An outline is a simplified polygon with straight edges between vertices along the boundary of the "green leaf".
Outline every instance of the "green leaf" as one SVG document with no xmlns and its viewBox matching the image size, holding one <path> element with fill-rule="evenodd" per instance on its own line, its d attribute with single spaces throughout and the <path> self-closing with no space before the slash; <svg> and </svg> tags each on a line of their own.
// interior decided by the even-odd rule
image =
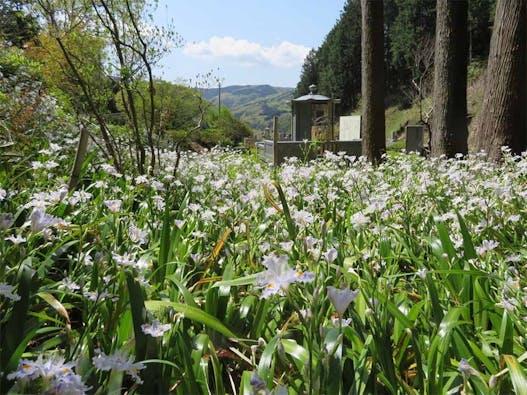
<svg viewBox="0 0 527 395">
<path fill-rule="evenodd" d="M 171 276 L 167 276 L 167 281 L 168 280 L 174 283 L 182 294 L 186 303 L 187 304 L 196 308 L 200 308 L 199 307 L 195 301 L 193 296 L 192 294 L 185 285 L 184 285 L 177 279 L 176 275 L 169 275 Z"/>
<path fill-rule="evenodd" d="M 282 339 L 281 342 L 283 346 L 285 353 L 291 355 L 295 359 L 302 363 L 304 366 L 307 365 L 309 358 L 309 352 L 305 348 L 300 345 L 293 339 Z"/>
<path fill-rule="evenodd" d="M 198 308 L 175 302 L 165 301 L 149 300 L 145 302 L 146 309 L 152 311 L 160 311 L 167 308 L 171 308 L 183 314 L 184 317 L 192 321 L 198 322 L 230 338 L 239 338 L 235 334 L 216 318 Z"/>
<path fill-rule="evenodd" d="M 514 332 L 513 323 L 506 310 L 504 310 L 500 330 L 500 336 L 501 354 L 512 354 L 513 350 Z"/>
<path fill-rule="evenodd" d="M 251 384 L 251 380 L 253 375 L 253 371 L 243 371 L 240 386 L 240 395 L 252 395 L 253 393 L 253 388 Z"/>
<path fill-rule="evenodd" d="M 278 192 L 279 196 L 282 206 L 283 212 L 286 222 L 290 240 L 295 240 L 297 233 L 297 229 L 295 224 L 291 216 L 286 197 L 279 183 L 275 181 L 273 184 Z"/>
<path fill-rule="evenodd" d="M 259 275 L 260 274 L 257 273 L 253 274 L 231 280 L 224 280 L 214 283 L 212 287 L 229 287 L 238 286 L 251 285 L 255 283 Z"/>
<path fill-rule="evenodd" d="M 448 231 L 446 228 L 444 223 L 440 221 L 439 220 L 436 224 L 436 225 L 443 250 L 446 252 L 450 260 L 451 260 L 456 257 L 456 252 L 453 244 L 449 236 Z"/>
<path fill-rule="evenodd" d="M 269 342 L 267 344 L 260 358 L 258 366 L 258 374 L 262 380 L 266 381 L 268 386 L 272 385 L 273 376 L 272 372 L 274 371 L 275 354 L 281 334 L 279 333 Z"/>
<path fill-rule="evenodd" d="M 157 267 L 155 267 L 157 282 L 161 284 L 164 280 L 165 275 L 166 271 L 166 264 L 168 263 L 169 259 L 171 243 L 171 224 L 170 205 L 166 204 L 163 217 L 163 224 L 161 232 L 161 236 L 158 261 Z"/>
<path fill-rule="evenodd" d="M 129 294 L 134 331 L 136 354 L 137 359 L 141 360 L 145 359 L 147 347 L 147 337 L 143 332 L 141 327 L 146 321 L 145 307 L 142 288 L 139 284 L 133 277 L 131 273 L 126 273 L 126 278 Z"/>
<path fill-rule="evenodd" d="M 464 255 L 466 259 L 475 259 L 477 256 L 473 243 L 472 238 L 469 232 L 464 220 L 462 216 L 459 213 L 457 214 L 461 233 L 463 238 Z"/>
<path fill-rule="evenodd" d="M 512 355 L 503 355 L 503 357 L 509 370 L 512 383 L 514 388 L 517 395 L 527 395 L 527 378 L 524 371 L 516 358 Z"/>
<path fill-rule="evenodd" d="M 37 293 L 37 295 L 46 301 L 51 307 L 57 311 L 57 313 L 64 317 L 66 320 L 67 327 L 69 330 L 70 324 L 70 320 L 69 315 L 65 307 L 52 295 L 48 293 L 40 292 L 41 293 Z"/>
<path fill-rule="evenodd" d="M 410 328 L 414 325 L 413 324 L 399 309 L 392 301 L 388 300 L 387 299 L 386 304 L 387 308 L 390 313 L 405 327 L 403 328 Z"/>
<path fill-rule="evenodd" d="M 19 273 L 18 284 L 18 294 L 21 298 L 15 304 L 12 310 L 10 319 L 6 325 L 4 342 L 2 345 L 2 352 L 0 356 L 1 367 L 4 372 L 10 372 L 16 369 L 17 360 L 13 360 L 11 356 L 19 350 L 20 344 L 24 342 L 26 326 L 27 315 L 29 308 L 31 294 L 32 272 L 24 263 Z"/>
</svg>

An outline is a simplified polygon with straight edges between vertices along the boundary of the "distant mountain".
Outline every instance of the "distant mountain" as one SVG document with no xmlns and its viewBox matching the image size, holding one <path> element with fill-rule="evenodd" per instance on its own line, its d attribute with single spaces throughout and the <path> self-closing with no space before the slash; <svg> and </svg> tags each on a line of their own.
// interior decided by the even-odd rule
<svg viewBox="0 0 527 395">
<path fill-rule="evenodd" d="M 227 107 L 232 111 L 234 115 L 248 124 L 256 131 L 263 131 L 267 128 L 272 128 L 272 120 L 275 115 L 279 117 L 280 132 L 286 133 L 290 128 L 291 99 L 292 101 L 294 93 L 294 88 L 275 87 L 268 85 L 235 85 L 221 88 L 221 104 Z M 202 89 L 203 98 L 218 104 L 218 88 Z"/>
</svg>

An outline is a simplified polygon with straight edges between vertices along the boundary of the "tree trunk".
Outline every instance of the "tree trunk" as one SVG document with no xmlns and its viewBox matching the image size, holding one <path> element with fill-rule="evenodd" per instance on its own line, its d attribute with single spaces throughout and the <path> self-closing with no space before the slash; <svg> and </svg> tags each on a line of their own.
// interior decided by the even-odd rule
<svg viewBox="0 0 527 395">
<path fill-rule="evenodd" d="M 361 68 L 362 80 L 362 155 L 367 157 L 373 163 L 379 162 L 386 149 L 384 99 L 384 51 L 383 0 L 361 0 L 362 16 L 362 64 Z"/>
<path fill-rule="evenodd" d="M 467 139 L 468 135 L 467 120 L 467 53 L 468 47 L 467 22 L 468 0 L 437 0 L 436 14 L 437 12 L 436 31 L 434 81 L 431 151 L 432 156 L 442 156 L 452 157 L 457 153 L 467 154 L 468 150 Z"/>
<path fill-rule="evenodd" d="M 526 53 L 527 47 L 526 40 L 527 8 L 525 0 L 498 0 L 496 4 L 496 12 L 488 62 L 485 92 L 477 138 L 478 149 L 486 151 L 490 160 L 500 160 L 502 146 L 508 146 L 514 153 L 518 154 L 526 148 L 527 111 L 526 102 Z"/>
</svg>

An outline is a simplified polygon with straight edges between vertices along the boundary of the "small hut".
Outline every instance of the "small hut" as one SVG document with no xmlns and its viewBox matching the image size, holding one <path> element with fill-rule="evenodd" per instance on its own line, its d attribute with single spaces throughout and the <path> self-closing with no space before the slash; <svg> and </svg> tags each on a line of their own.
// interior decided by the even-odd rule
<svg viewBox="0 0 527 395">
<path fill-rule="evenodd" d="M 274 117 L 273 128 L 273 140 L 264 140 L 256 143 L 256 147 L 262 158 L 277 165 L 283 162 L 287 157 L 295 157 L 303 159 L 313 159 L 327 151 L 336 152 L 344 152 L 350 155 L 360 156 L 361 150 L 361 139 L 341 140 L 335 130 L 335 124 L 338 119 L 337 109 L 340 99 L 333 99 L 316 93 L 316 85 L 311 85 L 309 94 L 291 100 L 292 111 L 291 132 L 291 138 L 286 141 L 280 139 L 278 131 L 278 117 Z"/>
<path fill-rule="evenodd" d="M 305 140 L 314 141 L 330 141 L 334 140 L 334 128 L 335 119 L 339 119 L 336 115 L 336 105 L 341 101 L 338 99 L 332 99 L 322 95 L 316 94 L 316 85 L 309 86 L 310 93 L 292 100 L 292 141 L 301 141 Z"/>
</svg>

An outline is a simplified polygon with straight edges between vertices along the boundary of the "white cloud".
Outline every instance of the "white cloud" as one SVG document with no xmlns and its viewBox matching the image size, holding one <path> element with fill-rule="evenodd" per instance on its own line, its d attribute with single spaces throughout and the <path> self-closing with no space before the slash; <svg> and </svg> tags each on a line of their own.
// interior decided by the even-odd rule
<svg viewBox="0 0 527 395">
<path fill-rule="evenodd" d="M 246 66 L 253 66 L 259 64 L 269 64 L 275 66 L 288 68 L 302 65 L 305 57 L 310 49 L 304 46 L 291 43 L 287 41 L 283 41 L 277 45 L 266 47 L 260 44 L 243 39 L 236 39 L 232 37 L 221 37 L 213 36 L 207 41 L 186 44 L 183 50 L 184 54 L 194 58 L 207 59 L 230 59 Z"/>
</svg>

